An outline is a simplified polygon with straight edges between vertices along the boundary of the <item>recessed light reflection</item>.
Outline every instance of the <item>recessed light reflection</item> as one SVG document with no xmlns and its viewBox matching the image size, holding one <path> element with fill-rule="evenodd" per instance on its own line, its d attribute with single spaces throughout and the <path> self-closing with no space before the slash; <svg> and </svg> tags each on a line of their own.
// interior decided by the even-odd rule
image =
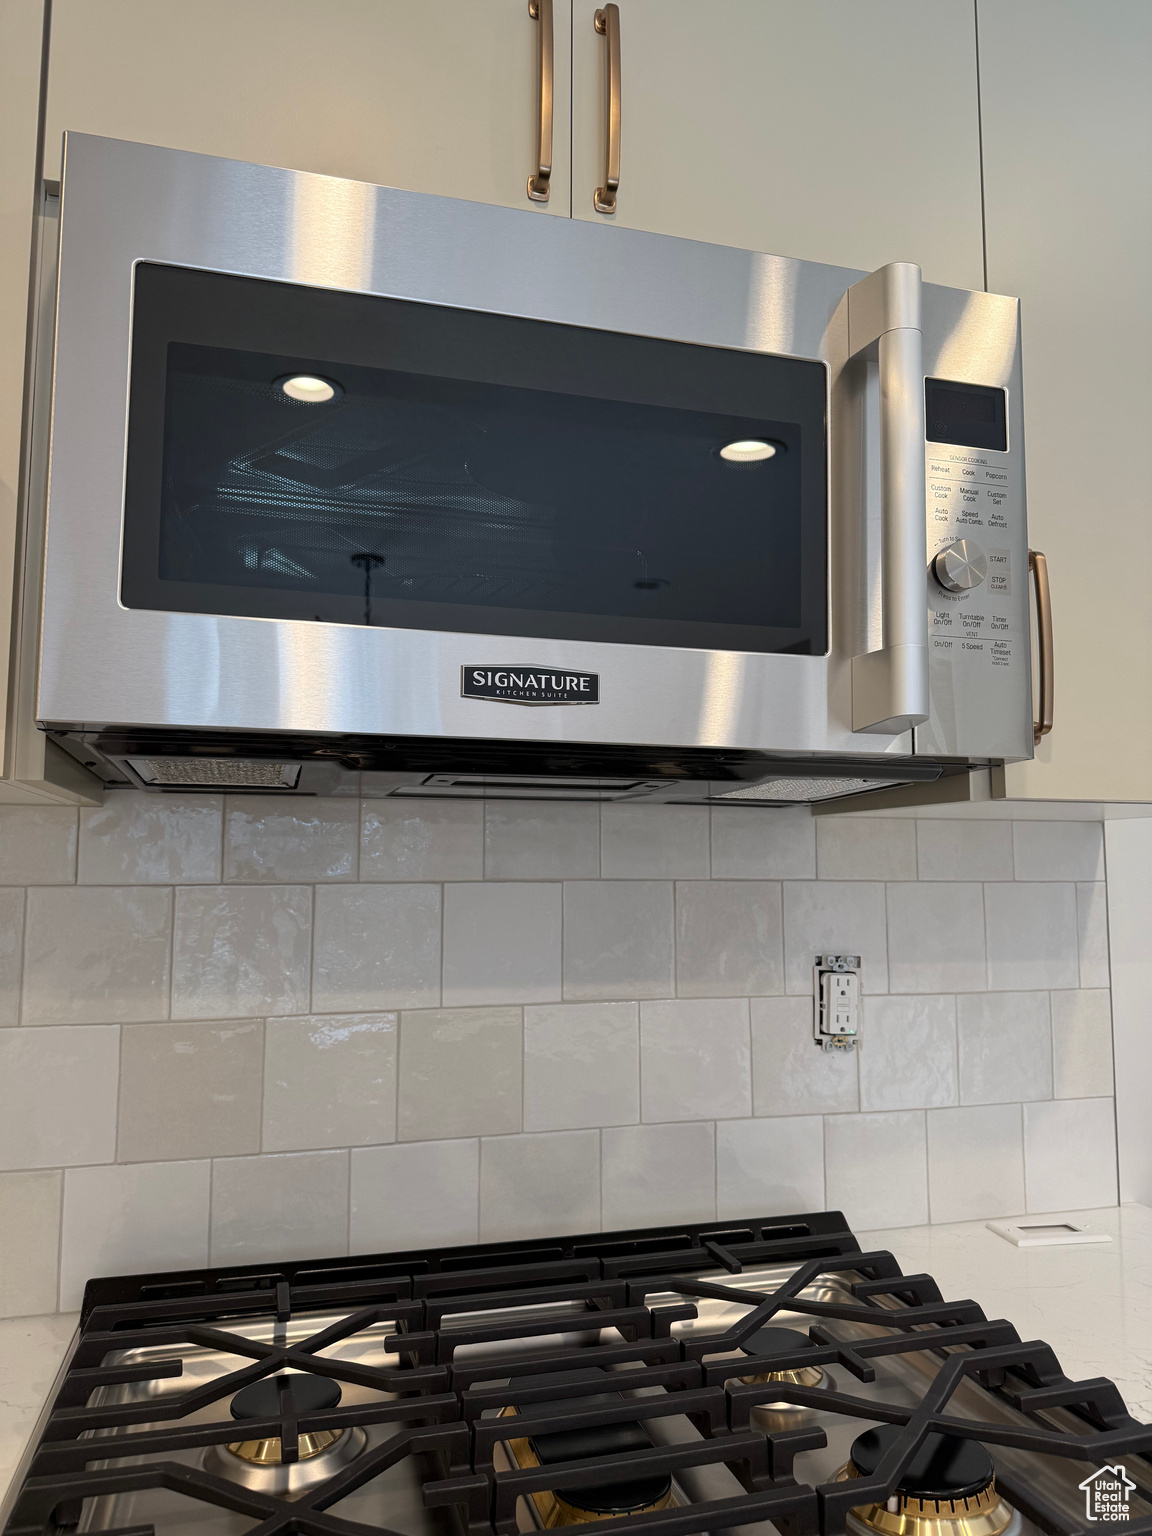
<svg viewBox="0 0 1152 1536">
<path fill-rule="evenodd" d="M 765 460 L 774 456 L 777 451 L 776 445 L 760 440 L 739 440 L 726 445 L 719 450 L 720 457 L 728 462 L 747 463 Z"/>
<path fill-rule="evenodd" d="M 343 392 L 340 386 L 332 381 L 316 376 L 302 374 L 285 377 L 275 381 L 276 385 L 284 395 L 296 401 L 304 403 L 327 403 Z"/>
</svg>

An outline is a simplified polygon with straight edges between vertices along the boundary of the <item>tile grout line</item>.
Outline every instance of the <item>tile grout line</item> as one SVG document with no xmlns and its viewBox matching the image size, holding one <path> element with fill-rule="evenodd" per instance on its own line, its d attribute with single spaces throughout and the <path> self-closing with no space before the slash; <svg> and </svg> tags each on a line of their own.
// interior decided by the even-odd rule
<svg viewBox="0 0 1152 1536">
<path fill-rule="evenodd" d="M 16 1027 L 25 1027 L 25 987 L 27 964 L 29 889 L 25 886 L 21 891 L 20 946 L 20 959 L 18 977 L 16 1003 Z"/>
<path fill-rule="evenodd" d="M 63 1310 L 63 1252 L 65 1205 L 65 1186 L 66 1170 L 62 1167 L 59 1171 L 59 1194 L 60 1204 L 57 1225 L 56 1264 L 56 1283 L 55 1287 L 56 1303 L 56 1310 Z"/>
</svg>

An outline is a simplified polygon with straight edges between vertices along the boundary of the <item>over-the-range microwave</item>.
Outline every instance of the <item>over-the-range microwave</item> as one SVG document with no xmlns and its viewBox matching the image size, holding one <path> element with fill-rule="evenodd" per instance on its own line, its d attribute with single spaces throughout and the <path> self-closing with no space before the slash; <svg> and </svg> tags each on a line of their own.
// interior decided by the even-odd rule
<svg viewBox="0 0 1152 1536">
<path fill-rule="evenodd" d="M 838 798 L 1030 757 L 1034 743 L 1018 301 L 923 283 L 918 266 L 900 261 L 873 273 L 90 136 L 68 136 L 61 193 L 37 723 L 106 779 L 151 788 L 400 793 L 777 804 Z"/>
</svg>

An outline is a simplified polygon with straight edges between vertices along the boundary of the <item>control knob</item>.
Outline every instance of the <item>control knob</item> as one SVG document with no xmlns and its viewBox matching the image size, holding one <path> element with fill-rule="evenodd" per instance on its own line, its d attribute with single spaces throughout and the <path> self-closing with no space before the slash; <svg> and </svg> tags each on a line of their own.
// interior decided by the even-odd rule
<svg viewBox="0 0 1152 1536">
<path fill-rule="evenodd" d="M 961 539 L 948 545 L 933 558 L 932 569 L 940 585 L 950 592 L 963 592 L 977 587 L 985 580 L 987 573 L 987 557 L 978 544 L 971 540 Z"/>
</svg>

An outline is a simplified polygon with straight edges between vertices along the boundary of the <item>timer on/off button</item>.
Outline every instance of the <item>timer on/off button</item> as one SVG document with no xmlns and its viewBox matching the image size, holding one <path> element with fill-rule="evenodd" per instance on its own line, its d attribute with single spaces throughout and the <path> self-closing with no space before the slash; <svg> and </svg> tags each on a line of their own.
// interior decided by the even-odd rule
<svg viewBox="0 0 1152 1536">
<path fill-rule="evenodd" d="M 949 544 L 935 556 L 932 565 L 933 572 L 940 585 L 950 592 L 961 592 L 973 589 L 983 583 L 987 575 L 988 561 L 984 551 L 973 540 L 963 539 Z"/>
</svg>

